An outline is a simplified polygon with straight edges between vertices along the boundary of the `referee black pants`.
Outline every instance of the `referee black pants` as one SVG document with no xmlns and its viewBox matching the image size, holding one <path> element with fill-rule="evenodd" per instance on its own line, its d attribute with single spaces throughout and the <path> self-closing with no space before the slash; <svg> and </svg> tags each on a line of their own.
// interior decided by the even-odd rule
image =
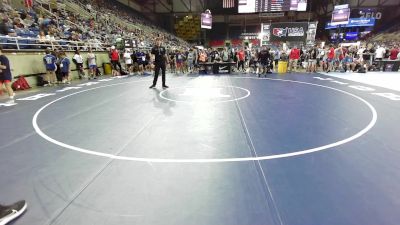
<svg viewBox="0 0 400 225">
<path fill-rule="evenodd" d="M 165 86 L 166 84 L 166 76 L 165 78 L 166 72 L 166 67 L 165 63 L 161 64 L 156 63 L 155 66 L 155 73 L 153 83 L 153 84 L 155 87 L 158 79 L 160 68 L 162 71 L 162 85 Z"/>
</svg>

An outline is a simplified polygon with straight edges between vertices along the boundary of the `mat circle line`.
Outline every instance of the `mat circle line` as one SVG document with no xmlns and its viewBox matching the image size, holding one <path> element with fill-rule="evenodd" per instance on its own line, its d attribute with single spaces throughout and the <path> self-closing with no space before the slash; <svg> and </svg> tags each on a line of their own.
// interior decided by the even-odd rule
<svg viewBox="0 0 400 225">
<path fill-rule="evenodd" d="M 236 77 L 231 77 L 237 79 L 254 79 L 269 80 L 304 84 L 333 90 L 353 97 L 359 100 L 368 106 L 372 114 L 371 120 L 367 126 L 355 134 L 345 139 L 329 144 L 314 148 L 301 150 L 294 152 L 263 156 L 253 157 L 227 158 L 201 159 L 182 159 L 160 158 L 132 157 L 121 156 L 98 152 L 74 146 L 61 142 L 50 137 L 43 132 L 38 125 L 37 121 L 38 117 L 42 111 L 54 103 L 71 96 L 101 88 L 126 84 L 130 83 L 143 82 L 141 81 L 125 82 L 101 86 L 80 91 L 58 98 L 48 103 L 39 109 L 34 115 L 32 119 L 32 124 L 36 133 L 46 140 L 54 144 L 67 149 L 83 153 L 106 158 L 118 160 L 142 162 L 163 163 L 212 163 L 235 162 L 258 161 L 285 158 L 304 155 L 330 149 L 348 143 L 357 139 L 364 135 L 374 127 L 378 118 L 378 114 L 374 106 L 364 99 L 354 94 L 335 88 L 322 85 L 299 81 L 269 78 Z"/>
</svg>

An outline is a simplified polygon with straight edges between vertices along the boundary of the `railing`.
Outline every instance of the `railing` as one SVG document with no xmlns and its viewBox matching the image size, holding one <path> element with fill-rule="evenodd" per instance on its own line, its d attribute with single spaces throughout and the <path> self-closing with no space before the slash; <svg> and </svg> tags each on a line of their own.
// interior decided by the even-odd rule
<svg viewBox="0 0 400 225">
<path fill-rule="evenodd" d="M 95 40 L 82 41 L 78 41 L 56 40 L 43 40 L 36 38 L 15 37 L 9 36 L 0 36 L 0 44 L 6 49 L 15 49 L 19 50 L 30 49 L 45 49 L 49 48 L 53 50 L 61 48 L 67 50 L 73 50 L 77 48 L 86 50 L 91 49 L 99 51 L 105 50 L 106 48 L 111 46 L 109 44 L 101 43 L 96 43 Z"/>
</svg>

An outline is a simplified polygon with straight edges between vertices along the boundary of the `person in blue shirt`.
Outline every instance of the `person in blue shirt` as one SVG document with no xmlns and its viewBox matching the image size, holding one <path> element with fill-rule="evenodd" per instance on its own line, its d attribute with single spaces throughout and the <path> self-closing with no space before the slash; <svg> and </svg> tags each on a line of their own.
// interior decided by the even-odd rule
<svg viewBox="0 0 400 225">
<path fill-rule="evenodd" d="M 139 50 L 136 54 L 137 61 L 139 69 L 139 73 L 142 74 L 143 74 L 144 69 L 144 65 L 146 61 L 146 54 L 145 56 L 144 52 L 140 51 Z"/>
<path fill-rule="evenodd" d="M 44 66 L 45 64 L 46 74 L 46 81 L 48 81 L 48 85 L 52 85 L 55 84 L 56 80 L 56 73 L 55 75 L 56 67 L 56 63 L 57 59 L 54 55 L 50 54 L 50 50 L 48 49 L 45 50 L 46 54 L 43 58 Z"/>
<path fill-rule="evenodd" d="M 65 52 L 61 52 L 60 55 L 60 69 L 62 78 L 62 82 L 65 84 L 70 84 L 70 65 L 70 61 L 66 55 Z"/>
</svg>

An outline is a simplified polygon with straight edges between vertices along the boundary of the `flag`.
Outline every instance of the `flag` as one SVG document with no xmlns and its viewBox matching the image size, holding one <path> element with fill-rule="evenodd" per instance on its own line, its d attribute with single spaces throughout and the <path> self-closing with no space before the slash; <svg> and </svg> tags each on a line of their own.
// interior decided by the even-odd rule
<svg viewBox="0 0 400 225">
<path fill-rule="evenodd" d="M 223 8 L 234 8 L 235 6 L 235 0 L 223 0 Z"/>
</svg>

